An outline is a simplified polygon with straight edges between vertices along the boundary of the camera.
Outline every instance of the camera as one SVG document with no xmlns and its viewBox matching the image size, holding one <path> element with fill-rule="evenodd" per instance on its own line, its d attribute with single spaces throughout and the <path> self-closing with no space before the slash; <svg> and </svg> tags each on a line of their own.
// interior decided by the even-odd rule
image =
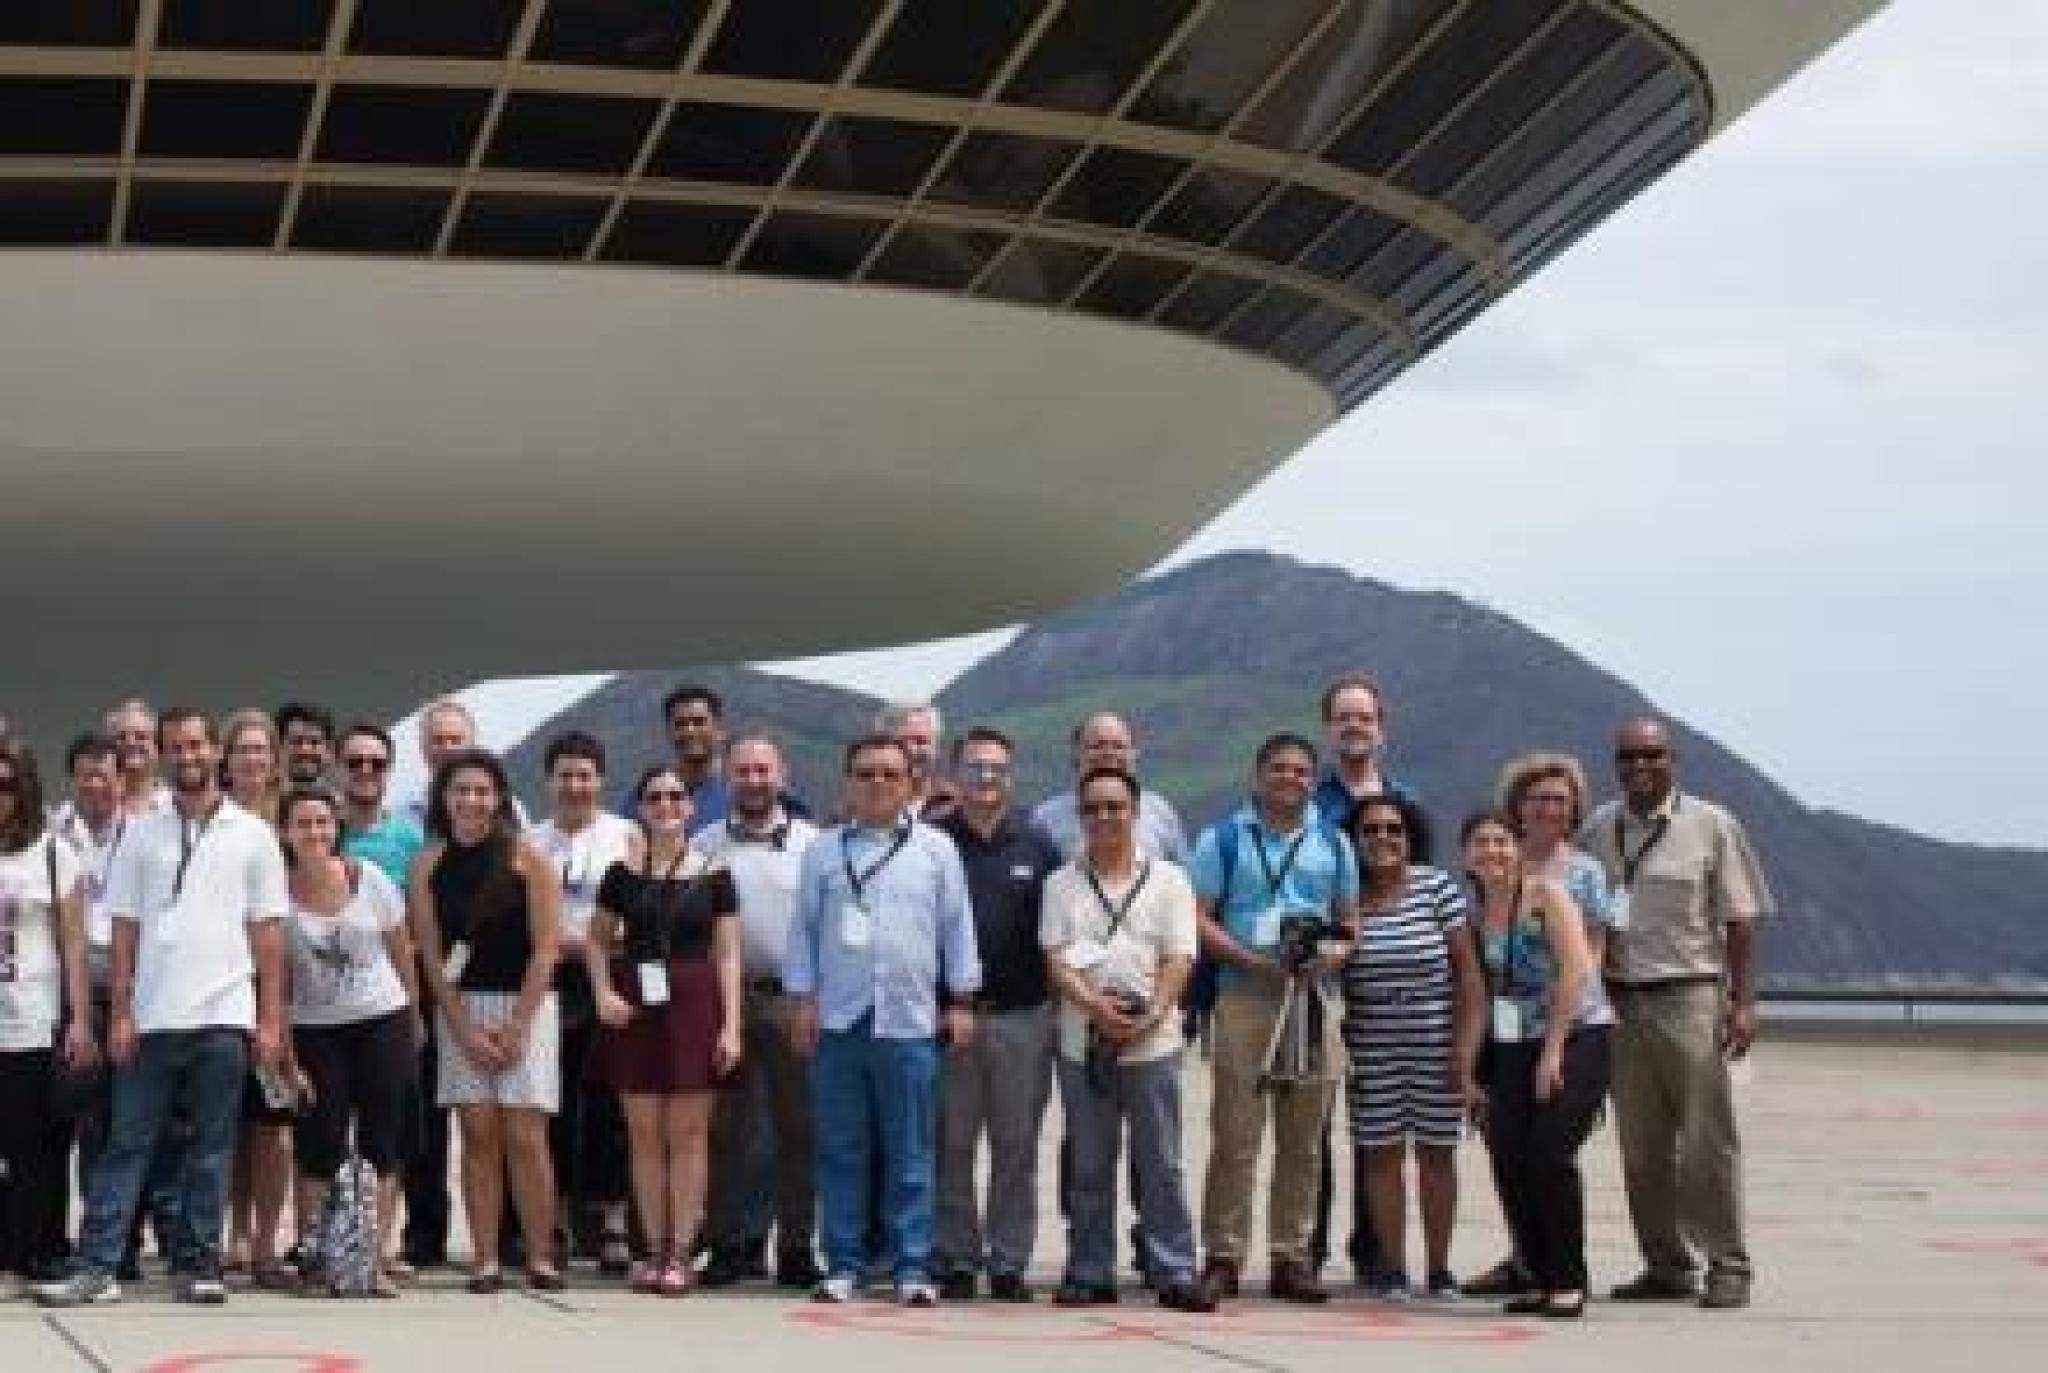
<svg viewBox="0 0 2048 1373">
<path fill-rule="evenodd" d="M 1280 921 L 1278 946 L 1276 958 L 1284 970 L 1291 974 L 1298 973 L 1312 966 L 1317 960 L 1318 946 L 1326 931 L 1326 926 L 1321 919 L 1312 915 L 1296 914 L 1284 916 Z"/>
<path fill-rule="evenodd" d="M 1124 1046 L 1114 1043 L 1090 1025 L 1083 1064 L 1085 1079 L 1091 1090 L 1101 1095 L 1111 1095 L 1115 1087 L 1115 1074 Z M 1122 1015 L 1135 1020 L 1143 1018 L 1149 1011 L 1149 999 L 1135 992 L 1121 987 L 1105 987 L 1103 993 Z"/>
</svg>

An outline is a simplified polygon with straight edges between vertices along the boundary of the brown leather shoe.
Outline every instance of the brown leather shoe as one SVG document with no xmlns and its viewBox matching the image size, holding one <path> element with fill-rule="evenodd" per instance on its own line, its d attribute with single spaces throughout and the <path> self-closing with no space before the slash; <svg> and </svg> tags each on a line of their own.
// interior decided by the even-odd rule
<svg viewBox="0 0 2048 1373">
<path fill-rule="evenodd" d="M 1221 1258 L 1211 1258 L 1204 1267 L 1195 1289 L 1201 1299 L 1213 1306 L 1226 1298 L 1239 1295 L 1239 1266 L 1236 1260 Z"/>
<path fill-rule="evenodd" d="M 1272 1299 L 1299 1304 L 1321 1304 L 1329 1301 L 1329 1293 L 1320 1283 L 1307 1265 L 1297 1260 L 1276 1258 L 1272 1261 L 1269 1291 Z"/>
</svg>

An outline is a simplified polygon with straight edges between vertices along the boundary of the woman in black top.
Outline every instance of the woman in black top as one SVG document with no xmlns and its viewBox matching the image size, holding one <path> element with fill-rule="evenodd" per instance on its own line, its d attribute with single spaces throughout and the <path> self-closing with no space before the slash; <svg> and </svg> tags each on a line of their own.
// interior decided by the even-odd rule
<svg viewBox="0 0 2048 1373">
<path fill-rule="evenodd" d="M 686 787 L 673 769 L 655 768 L 643 775 L 634 793 L 647 840 L 640 870 L 615 862 L 602 879 L 584 953 L 602 1023 L 591 1063 L 592 1075 L 618 1091 L 626 1117 L 634 1188 L 644 1227 L 653 1245 L 653 1257 L 634 1266 L 629 1281 L 636 1290 L 680 1297 L 694 1285 L 687 1249 L 702 1219 L 713 1090 L 730 1076 L 740 1059 L 740 940 L 735 889 L 729 872 L 689 848 L 687 828 L 692 809 Z"/>
<path fill-rule="evenodd" d="M 488 1294 L 503 1286 L 497 1260 L 505 1178 L 508 1171 L 522 1232 L 529 1237 L 553 1235 L 554 1191 L 547 1144 L 547 1118 L 560 1104 L 559 1021 L 552 985 L 561 897 L 558 874 L 546 857 L 518 836 L 516 813 L 502 764 L 488 752 L 467 749 L 448 758 L 436 773 L 429 800 L 427 845 L 412 865 L 408 905 L 429 988 L 439 1012 L 439 1104 L 457 1109 L 462 1139 L 462 1185 L 476 1261 L 469 1290 Z M 557 1291 L 563 1283 L 543 1244 L 531 1244 L 527 1272 L 531 1287 Z"/>
</svg>

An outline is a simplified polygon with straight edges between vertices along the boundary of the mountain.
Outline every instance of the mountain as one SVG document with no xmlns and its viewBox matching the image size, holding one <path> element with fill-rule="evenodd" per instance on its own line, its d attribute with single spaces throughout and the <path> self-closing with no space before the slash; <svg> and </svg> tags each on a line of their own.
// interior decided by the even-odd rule
<svg viewBox="0 0 2048 1373">
<path fill-rule="evenodd" d="M 1141 771 L 1196 824 L 1214 817 L 1242 796 L 1256 740 L 1282 727 L 1319 737 L 1315 710 L 1322 683 L 1346 669 L 1370 669 L 1384 684 L 1394 769 L 1422 794 L 1438 825 L 1440 853 L 1462 815 L 1486 801 L 1501 764 L 1531 748 L 1568 752 L 1583 760 L 1597 795 L 1611 792 L 1610 735 L 1622 717 L 1654 708 L 1633 687 L 1514 620 L 1444 593 L 1408 591 L 1273 555 L 1224 554 L 1176 570 L 1042 622 L 958 678 L 939 697 L 952 730 L 980 720 L 1004 727 L 1019 743 L 1019 794 L 1033 798 L 1066 782 L 1071 725 L 1094 709 L 1115 708 L 1135 723 L 1142 745 Z M 1769 871 L 1781 909 L 1765 935 L 1765 981 L 1774 989 L 2011 989 L 2048 987 L 2048 853 L 1954 845 L 1805 805 L 1715 741 L 1675 720 L 1682 787 L 1726 804 L 1746 823 Z M 695 675 L 725 689 L 738 726 L 763 728 L 785 740 L 806 796 L 836 796 L 837 745 L 872 718 L 872 698 L 764 674 L 716 669 Z M 612 771 L 621 778 L 662 749 L 658 700 L 678 674 L 627 674 L 539 731 L 590 721 L 619 753 Z M 531 776 L 531 741 L 519 757 Z"/>
</svg>

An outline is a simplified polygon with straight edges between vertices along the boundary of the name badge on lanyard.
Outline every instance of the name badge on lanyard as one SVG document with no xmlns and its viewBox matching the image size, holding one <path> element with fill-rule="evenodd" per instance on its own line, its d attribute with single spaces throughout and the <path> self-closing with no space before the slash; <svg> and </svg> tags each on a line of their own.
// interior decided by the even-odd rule
<svg viewBox="0 0 2048 1373">
<path fill-rule="evenodd" d="M 865 871 L 857 871 L 852 857 L 851 826 L 840 832 L 843 865 L 851 899 L 841 908 L 840 939 L 843 946 L 853 950 L 865 950 L 873 944 L 874 918 L 865 901 L 866 889 L 907 844 L 911 835 L 910 823 L 897 825 L 891 843 Z"/>
<path fill-rule="evenodd" d="M 641 1003 L 648 1008 L 668 1005 L 670 998 L 670 981 L 666 965 L 659 962 L 643 962 L 636 965 Z"/>
<path fill-rule="evenodd" d="M 867 949 L 873 942 L 873 919 L 866 909 L 857 902 L 848 902 L 842 907 L 840 929 L 841 944 L 850 949 Z"/>
<path fill-rule="evenodd" d="M 1491 1004 L 1491 1036 L 1494 1041 L 1502 1043 L 1519 1043 L 1523 1037 L 1522 1007 L 1516 1000 L 1503 996 L 1495 996 Z"/>
<path fill-rule="evenodd" d="M 1608 908 L 1608 922 L 1611 928 L 1618 930 L 1626 929 L 1630 925 L 1631 895 L 1629 888 L 1621 886 L 1612 893 Z"/>
</svg>

